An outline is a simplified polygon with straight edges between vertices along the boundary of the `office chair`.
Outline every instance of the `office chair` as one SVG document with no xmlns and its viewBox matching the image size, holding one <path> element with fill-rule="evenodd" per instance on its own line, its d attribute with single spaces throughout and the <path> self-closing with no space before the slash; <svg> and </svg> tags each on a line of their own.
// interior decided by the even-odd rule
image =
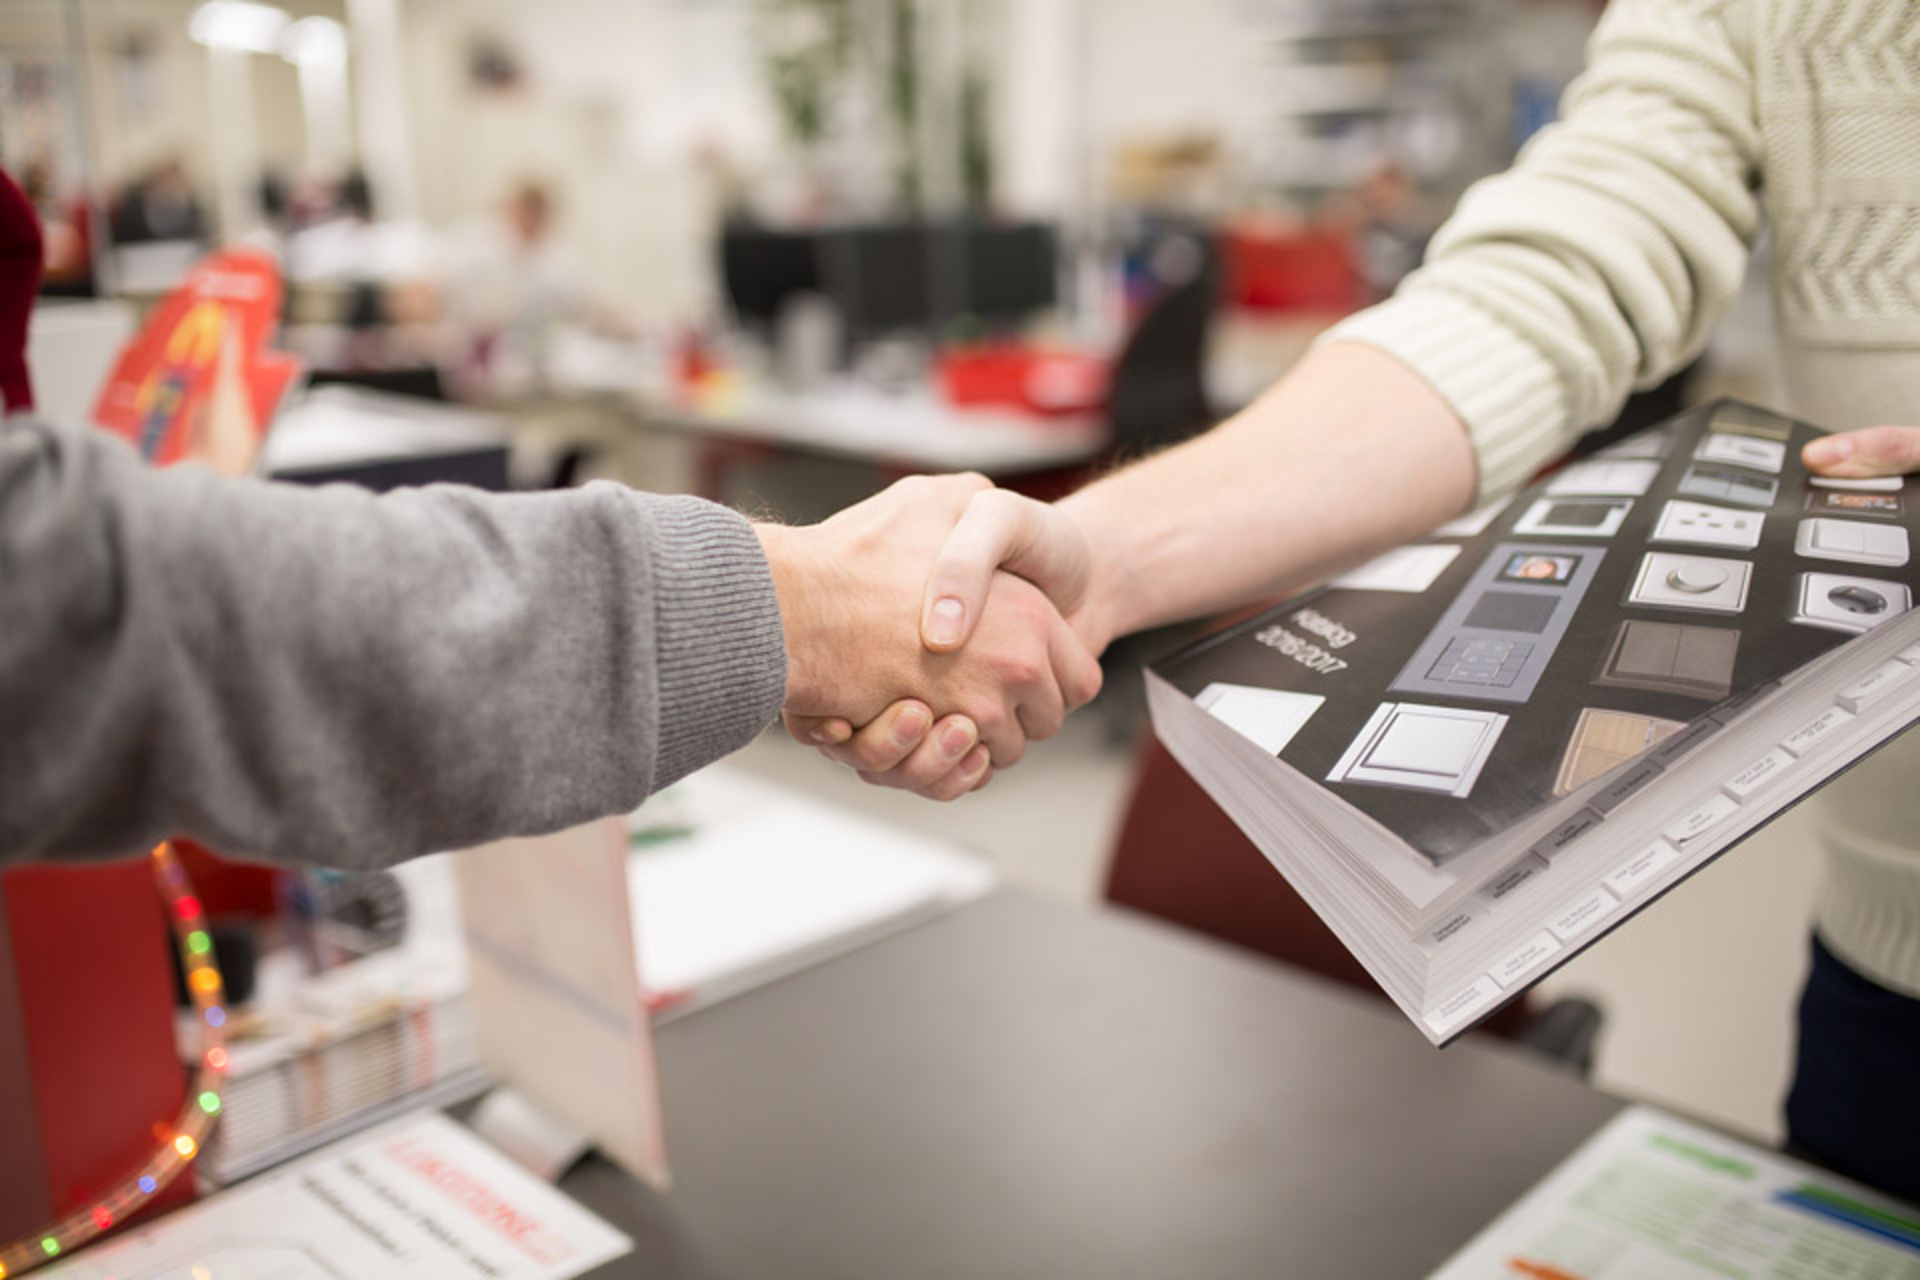
<svg viewBox="0 0 1920 1280">
<path fill-rule="evenodd" d="M 1148 735 L 1138 754 L 1130 801 L 1120 829 L 1106 884 L 1106 900 L 1260 953 L 1385 999 L 1373 979 L 1312 909 L 1157 741 Z M 1590 1073 L 1603 1014 L 1593 1002 L 1569 997 L 1545 1008 L 1524 997 L 1505 1007 L 1481 1026 L 1483 1030 L 1525 1046 L 1584 1077 Z"/>
<path fill-rule="evenodd" d="M 1174 282 L 1144 311 L 1122 349 L 1113 369 L 1107 410 L 1111 431 L 1110 451 L 1122 457 L 1135 456 L 1175 443 L 1211 426 L 1214 417 L 1204 383 L 1205 353 L 1220 286 L 1216 254 L 1195 232 L 1191 241 L 1199 256 L 1187 278 Z"/>
</svg>

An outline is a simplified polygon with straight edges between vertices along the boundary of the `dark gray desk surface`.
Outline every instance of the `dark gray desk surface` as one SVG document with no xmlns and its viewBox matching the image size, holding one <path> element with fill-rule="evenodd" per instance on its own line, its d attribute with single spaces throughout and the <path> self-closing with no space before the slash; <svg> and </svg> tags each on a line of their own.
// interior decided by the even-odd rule
<svg viewBox="0 0 1920 1280">
<path fill-rule="evenodd" d="M 1466 1043 L 1439 1052 L 1392 1008 L 1129 914 L 996 895 L 931 924 L 671 1024 L 659 1037 L 675 1188 L 660 1196 L 594 1157 L 561 1185 L 636 1238 L 636 1250 L 595 1276 L 745 1280 L 1011 1278 L 1394 1280 L 1425 1275 L 1611 1115 L 1619 1104 L 1504 1047 Z"/>
</svg>

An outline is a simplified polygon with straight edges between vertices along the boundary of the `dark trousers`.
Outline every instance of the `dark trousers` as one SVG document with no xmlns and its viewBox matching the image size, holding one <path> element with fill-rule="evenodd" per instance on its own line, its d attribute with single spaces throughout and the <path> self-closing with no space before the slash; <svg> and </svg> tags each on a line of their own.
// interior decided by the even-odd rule
<svg viewBox="0 0 1920 1280">
<path fill-rule="evenodd" d="M 1883 988 L 1845 966 L 1815 936 L 1812 943 L 1812 967 L 1799 1007 L 1796 1068 L 1786 1107 L 1789 1147 L 1833 1170 L 1901 1198 L 1920 1202 L 1920 1001 Z"/>
</svg>

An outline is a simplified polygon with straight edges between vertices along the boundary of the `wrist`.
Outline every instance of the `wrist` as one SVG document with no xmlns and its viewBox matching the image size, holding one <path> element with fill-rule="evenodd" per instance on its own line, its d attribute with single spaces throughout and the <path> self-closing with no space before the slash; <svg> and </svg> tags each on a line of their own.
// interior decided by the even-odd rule
<svg viewBox="0 0 1920 1280">
<path fill-rule="evenodd" d="M 796 530 L 773 523 L 755 523 L 752 527 L 766 558 L 780 616 L 787 663 L 784 705 L 793 707 L 797 698 L 808 696 L 815 680 L 808 644 L 813 628 L 807 617 L 807 574 L 802 566 L 805 558 L 805 538 Z"/>
<path fill-rule="evenodd" d="M 1147 624 L 1137 613 L 1141 585 L 1131 568 L 1132 558 L 1124 552 L 1124 527 L 1109 527 L 1097 487 L 1067 497 L 1054 505 L 1058 517 L 1068 521 L 1087 550 L 1088 566 L 1085 591 L 1067 617 L 1078 638 L 1097 657 L 1115 640 Z"/>
</svg>

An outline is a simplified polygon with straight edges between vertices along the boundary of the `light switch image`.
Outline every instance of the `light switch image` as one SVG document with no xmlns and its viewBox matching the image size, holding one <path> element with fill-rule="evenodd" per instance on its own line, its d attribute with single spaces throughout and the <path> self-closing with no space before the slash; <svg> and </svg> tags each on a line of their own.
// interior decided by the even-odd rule
<svg viewBox="0 0 1920 1280">
<path fill-rule="evenodd" d="M 1570 738 L 1552 791 L 1555 796 L 1567 795 L 1604 775 L 1685 727 L 1685 722 L 1620 711 L 1590 707 L 1582 709 Z"/>
<path fill-rule="evenodd" d="M 1903 491 L 1904 477 L 1899 476 L 1856 478 L 1835 478 L 1819 476 L 1808 476 L 1808 482 L 1815 487 L 1840 491 L 1898 493 Z"/>
<path fill-rule="evenodd" d="M 1716 557 L 1657 552 L 1646 553 L 1626 602 L 1655 607 L 1739 614 L 1745 607 L 1752 573 L 1752 562 Z"/>
<path fill-rule="evenodd" d="M 1619 530 L 1634 504 L 1628 499 L 1564 499 L 1544 498 L 1534 502 L 1514 525 L 1517 534 L 1587 537 L 1609 537 Z"/>
<path fill-rule="evenodd" d="M 1206 686 L 1195 699 L 1197 705 L 1272 755 L 1280 753 L 1326 700 L 1321 696 L 1214 681 Z"/>
<path fill-rule="evenodd" d="M 1437 537 L 1473 537 L 1483 532 L 1503 513 L 1513 500 L 1511 495 L 1495 500 L 1437 527 L 1432 534 Z"/>
<path fill-rule="evenodd" d="M 1655 459 L 1664 458 L 1671 448 L 1673 441 L 1671 432 L 1649 430 L 1610 445 L 1598 451 L 1594 457 L 1608 459 Z"/>
<path fill-rule="evenodd" d="M 1332 580 L 1331 586 L 1352 590 L 1369 590 L 1414 593 L 1426 592 L 1463 550 L 1458 544 L 1421 544 L 1394 549 Z"/>
<path fill-rule="evenodd" d="M 1746 550 L 1757 548 L 1765 516 L 1763 512 L 1742 510 L 1691 501 L 1673 500 L 1665 505 L 1649 540 L 1656 542 L 1692 544 Z"/>
<path fill-rule="evenodd" d="M 1329 781 L 1362 783 L 1438 792 L 1458 797 L 1468 796 L 1509 718 L 1503 714 L 1406 703 L 1383 703 L 1376 711 L 1328 776 Z"/>
<path fill-rule="evenodd" d="M 1801 575 L 1798 605 L 1792 621 L 1798 624 L 1857 634 L 1864 633 L 1911 607 L 1911 593 L 1905 584 L 1837 574 L 1808 573 Z"/>
<path fill-rule="evenodd" d="M 1740 636 L 1737 630 L 1633 619 L 1622 622 L 1594 683 L 1604 686 L 1635 688 L 1717 700 L 1730 694 Z"/>
<path fill-rule="evenodd" d="M 1778 481 L 1749 471 L 1715 464 L 1696 464 L 1688 468 L 1678 487 L 1678 492 L 1686 496 L 1758 508 L 1770 507 L 1778 494 Z"/>
<path fill-rule="evenodd" d="M 1786 445 L 1782 442 L 1724 433 L 1708 434 L 1696 449 L 1694 456 L 1698 461 L 1727 463 L 1776 474 L 1781 471 L 1785 459 Z"/>
<path fill-rule="evenodd" d="M 1734 403 L 1720 406 L 1713 411 L 1708 423 L 1708 430 L 1784 442 L 1790 438 L 1793 421 L 1783 416 L 1754 406 Z"/>
<path fill-rule="evenodd" d="M 1594 459 L 1573 464 L 1558 473 L 1550 480 L 1546 492 L 1551 495 L 1569 494 L 1631 497 L 1643 495 L 1658 476 L 1661 464 L 1656 461 Z"/>
<path fill-rule="evenodd" d="M 1796 531 L 1795 551 L 1805 557 L 1890 567 L 1904 566 L 1909 558 L 1909 538 L 1902 526 L 1829 518 L 1811 518 L 1800 521 Z"/>
</svg>

